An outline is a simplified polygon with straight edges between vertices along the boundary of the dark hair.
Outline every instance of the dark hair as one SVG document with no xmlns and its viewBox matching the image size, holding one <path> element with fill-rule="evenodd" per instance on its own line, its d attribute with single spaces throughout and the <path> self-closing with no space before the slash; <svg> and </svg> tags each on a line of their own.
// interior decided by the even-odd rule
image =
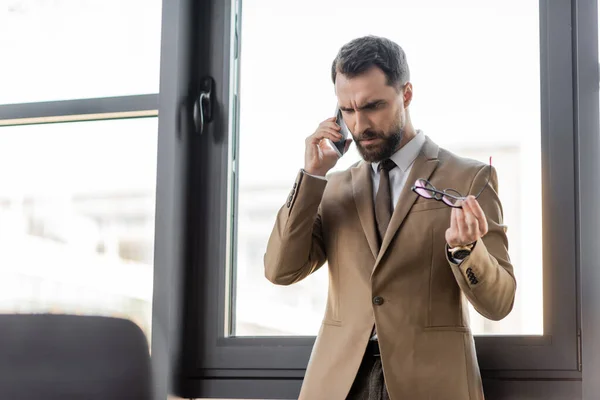
<svg viewBox="0 0 600 400">
<path fill-rule="evenodd" d="M 405 52 L 398 44 L 386 38 L 370 35 L 355 39 L 344 45 L 339 51 L 332 64 L 331 76 L 334 84 L 338 72 L 350 78 L 355 77 L 365 72 L 375 66 L 382 70 L 385 74 L 387 78 L 387 84 L 391 86 L 395 86 L 399 89 L 403 85 L 410 79 L 410 74 Z"/>
</svg>

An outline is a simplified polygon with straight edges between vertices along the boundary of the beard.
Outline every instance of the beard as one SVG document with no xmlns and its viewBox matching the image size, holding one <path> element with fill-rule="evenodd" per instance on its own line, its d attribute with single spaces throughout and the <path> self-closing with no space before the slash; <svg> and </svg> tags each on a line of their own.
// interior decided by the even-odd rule
<svg viewBox="0 0 600 400">
<path fill-rule="evenodd" d="M 397 150 L 404 135 L 403 126 L 398 122 L 395 126 L 386 133 L 382 131 L 367 130 L 358 137 L 353 137 L 356 146 L 363 159 L 367 162 L 380 162 L 391 157 Z M 381 139 L 374 143 L 363 145 L 362 140 Z"/>
</svg>

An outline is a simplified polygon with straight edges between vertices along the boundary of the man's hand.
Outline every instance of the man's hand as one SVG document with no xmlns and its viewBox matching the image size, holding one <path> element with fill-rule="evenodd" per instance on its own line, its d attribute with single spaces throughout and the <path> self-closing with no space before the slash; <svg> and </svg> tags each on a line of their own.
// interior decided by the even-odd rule
<svg viewBox="0 0 600 400">
<path fill-rule="evenodd" d="M 488 226 L 485 214 L 474 196 L 468 196 L 467 199 L 460 203 L 463 208 L 453 208 L 451 214 L 451 221 L 450 226 L 445 233 L 445 237 L 449 247 L 453 247 L 470 244 L 475 242 L 486 234 L 488 230 Z"/>
<path fill-rule="evenodd" d="M 339 132 L 341 128 L 335 121 L 337 117 L 331 117 L 321 123 L 315 132 L 306 139 L 305 162 L 304 170 L 310 174 L 320 176 L 325 176 L 328 171 L 335 166 L 339 157 L 332 145 L 325 139 L 329 139 L 334 142 L 339 141 L 342 137 Z M 352 140 L 347 138 L 345 150 L 347 150 Z"/>
</svg>

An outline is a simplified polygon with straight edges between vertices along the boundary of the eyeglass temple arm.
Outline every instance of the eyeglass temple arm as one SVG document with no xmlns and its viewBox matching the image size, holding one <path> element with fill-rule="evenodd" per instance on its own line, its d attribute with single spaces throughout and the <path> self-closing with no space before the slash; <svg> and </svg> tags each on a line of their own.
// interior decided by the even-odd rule
<svg viewBox="0 0 600 400">
<path fill-rule="evenodd" d="M 475 195 L 475 198 L 478 198 L 486 187 L 488 186 L 491 177 L 492 171 L 492 158 L 490 155 L 489 162 L 489 171 L 488 176 L 486 182 L 478 193 L 479 194 Z"/>
<path fill-rule="evenodd" d="M 444 196 L 452 198 L 456 200 L 463 200 L 466 198 L 461 196 L 462 197 L 452 195 L 445 192 L 434 189 L 417 186 L 412 186 L 412 190 L 416 192 L 418 189 L 422 189 Z M 418 192 L 416 193 L 420 195 Z"/>
</svg>

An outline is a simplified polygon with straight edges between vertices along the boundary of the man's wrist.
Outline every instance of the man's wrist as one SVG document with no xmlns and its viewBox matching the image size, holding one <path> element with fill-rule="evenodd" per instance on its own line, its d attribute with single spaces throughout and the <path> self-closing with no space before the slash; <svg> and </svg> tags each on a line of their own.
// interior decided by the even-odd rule
<svg viewBox="0 0 600 400">
<path fill-rule="evenodd" d="M 321 171 L 315 169 L 307 168 L 306 167 L 302 169 L 307 173 L 314 176 L 325 176 L 326 173 L 324 173 Z"/>
<path fill-rule="evenodd" d="M 477 242 L 476 241 L 465 245 L 461 245 L 453 246 L 446 242 L 446 250 L 449 258 L 456 263 L 460 263 L 461 262 L 470 255 L 474 248 Z"/>
<path fill-rule="evenodd" d="M 316 171 L 312 171 L 304 168 L 302 170 L 304 173 L 317 178 L 324 179 L 326 175 L 327 174 Z"/>
<path fill-rule="evenodd" d="M 456 244 L 446 243 L 447 247 L 450 249 L 458 247 L 474 247 L 477 242 L 477 240 L 467 244 L 458 243 Z"/>
</svg>

